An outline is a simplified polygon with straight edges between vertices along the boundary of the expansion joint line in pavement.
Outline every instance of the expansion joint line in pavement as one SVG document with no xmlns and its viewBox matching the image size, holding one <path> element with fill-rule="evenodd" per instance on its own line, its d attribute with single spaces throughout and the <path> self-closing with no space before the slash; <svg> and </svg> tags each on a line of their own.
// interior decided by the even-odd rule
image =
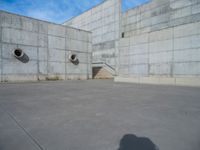
<svg viewBox="0 0 200 150">
<path fill-rule="evenodd" d="M 36 144 L 37 147 L 41 150 L 45 150 L 37 140 L 37 139 L 34 138 L 22 125 L 18 122 L 14 116 L 15 115 L 13 115 L 9 112 L 5 110 L 1 107 L 4 112 L 7 113 L 10 118 L 16 123 L 18 127 L 22 129 L 27 136 L 32 140 L 34 144 Z"/>
</svg>

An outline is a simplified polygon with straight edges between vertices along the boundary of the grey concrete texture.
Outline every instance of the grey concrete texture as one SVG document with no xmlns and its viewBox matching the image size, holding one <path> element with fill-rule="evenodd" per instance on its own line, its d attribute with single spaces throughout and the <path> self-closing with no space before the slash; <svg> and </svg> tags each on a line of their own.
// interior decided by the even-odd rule
<svg viewBox="0 0 200 150">
<path fill-rule="evenodd" d="M 34 19 L 0 11 L 0 36 L 1 64 L 0 66 L 1 70 L 1 82 L 18 81 L 27 81 L 50 80 L 54 80 L 61 79 L 59 80 L 71 79 L 71 74 L 72 76 L 76 68 L 76 79 L 88 79 L 91 75 L 91 58 L 92 52 L 91 37 L 91 33 L 86 31 L 52 23 Z M 13 56 L 13 51 L 17 48 L 22 49 L 29 58 L 29 63 L 23 63 L 18 60 Z M 70 54 L 76 54 L 79 60 L 79 64 L 75 65 L 70 62 L 68 58 Z"/>
<path fill-rule="evenodd" d="M 134 9 L 130 9 L 130 10 L 124 13 L 122 13 L 121 28 L 124 32 L 127 32 L 126 36 L 128 37 L 132 35 L 137 34 L 145 33 L 151 31 L 162 30 L 160 29 L 172 27 L 184 24 L 200 21 L 199 15 L 199 11 L 196 10 L 199 8 L 199 0 L 194 0 L 190 1 L 186 0 L 180 0 L 176 1 L 166 0 L 161 1 L 153 0 L 148 3 L 138 7 Z"/>
<path fill-rule="evenodd" d="M 190 0 L 192 1 L 184 0 L 153 0 L 135 8 L 131 9 L 126 12 L 121 12 L 121 0 L 106 0 L 101 4 L 66 22 L 63 24 L 87 30 L 92 31 L 93 57 L 93 62 L 105 62 L 116 69 L 117 74 L 121 76 L 154 76 L 177 77 L 200 77 L 200 65 L 199 50 L 200 46 L 198 41 L 200 40 L 199 32 L 200 22 L 199 8 L 200 0 Z M 121 38 L 123 32 L 125 38 Z"/>
<path fill-rule="evenodd" d="M 64 25 L 66 25 L 78 28 L 92 32 L 93 55 L 93 62 L 105 62 L 114 68 L 117 69 L 117 62 L 116 64 L 118 50 L 118 46 L 116 46 L 118 43 L 120 29 L 119 31 L 120 22 L 119 24 L 120 19 L 121 7 L 121 0 L 107 0 L 93 8 L 88 10 L 82 14 L 69 20 L 64 23 Z M 98 48 L 101 47 L 100 49 Z"/>
<path fill-rule="evenodd" d="M 115 83 L 110 80 L 89 80 L 87 81 L 75 81 L 53 82 L 35 83 L 13 84 L 0 84 L 0 149 L 5 150 L 42 150 L 53 150 L 57 149 L 62 150 L 101 150 L 110 149 L 115 150 L 119 149 L 121 139 L 121 147 L 125 141 L 125 145 L 119 150 L 138 149 L 144 150 L 145 145 L 151 150 L 157 150 L 150 146 L 155 145 L 160 150 L 167 150 L 171 149 L 180 150 L 199 150 L 200 144 L 200 97 L 199 88 L 165 86 L 145 85 Z M 122 140 L 124 134 L 126 138 Z M 141 144 L 143 145 L 143 149 L 141 148 Z"/>
<path fill-rule="evenodd" d="M 148 3 L 138 7 L 130 10 L 122 14 L 121 27 L 121 32 L 123 32 L 125 37 L 120 39 L 119 48 L 119 75 L 128 77 L 135 76 L 150 76 L 179 77 L 183 77 L 200 78 L 200 57 L 198 57 L 200 52 L 200 46 L 198 41 L 200 40 L 200 31 L 199 33 L 200 23 L 199 12 L 195 8 L 199 6 L 200 2 L 199 0 L 191 0 L 193 1 L 181 0 L 175 1 L 171 0 L 167 0 L 159 1 L 155 0 Z"/>
</svg>

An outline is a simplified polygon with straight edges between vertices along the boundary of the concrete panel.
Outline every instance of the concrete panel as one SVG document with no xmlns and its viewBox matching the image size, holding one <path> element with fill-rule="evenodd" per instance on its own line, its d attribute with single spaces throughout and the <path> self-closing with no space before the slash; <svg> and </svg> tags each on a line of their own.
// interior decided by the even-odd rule
<svg viewBox="0 0 200 150">
<path fill-rule="evenodd" d="M 180 37 L 191 36 L 189 35 L 199 34 L 200 32 L 199 30 L 200 26 L 200 22 L 195 22 L 197 23 L 192 23 L 179 26 L 175 27 L 174 28 L 174 36 L 175 38 Z"/>
<path fill-rule="evenodd" d="M 67 71 L 67 73 L 68 75 L 73 74 L 87 74 L 88 72 L 87 68 L 87 64 L 82 64 L 84 63 L 77 65 L 72 64 L 74 63 L 67 63 L 66 67 Z"/>
<path fill-rule="evenodd" d="M 168 51 L 173 50 L 173 40 L 167 40 L 163 41 L 158 41 L 151 43 L 149 43 L 149 51 L 151 52 L 155 52 Z"/>
<path fill-rule="evenodd" d="M 176 9 L 180 8 L 185 7 L 192 4 L 193 3 L 189 0 L 179 0 L 175 1 L 171 1 L 170 6 L 172 9 Z"/>
<path fill-rule="evenodd" d="M 85 41 L 86 42 L 90 42 L 91 40 L 91 33 L 89 32 L 76 30 L 78 31 L 78 36 L 77 40 Z"/>
<path fill-rule="evenodd" d="M 61 50 L 51 49 L 49 49 L 49 54 L 48 58 L 49 56 L 49 61 L 66 62 L 65 61 L 66 58 L 65 57 L 65 51 Z"/>
<path fill-rule="evenodd" d="M 200 61 L 200 56 L 199 58 L 200 54 L 200 49 L 185 49 L 187 50 L 178 51 L 174 51 L 174 61 L 177 62 L 191 62 Z"/>
<path fill-rule="evenodd" d="M 190 62 L 186 63 L 175 63 L 174 66 L 174 75 L 185 76 L 199 76 L 200 74 L 200 62 Z"/>
<path fill-rule="evenodd" d="M 27 63 L 23 63 L 16 59 L 3 59 L 3 73 L 4 75 L 9 74 L 13 75 L 16 74 L 37 74 L 37 61 L 30 61 Z"/>
<path fill-rule="evenodd" d="M 130 65 L 135 64 L 147 64 L 148 62 L 148 55 L 146 54 L 147 55 L 143 54 L 138 55 L 140 54 L 136 55 L 129 55 L 130 59 Z"/>
<path fill-rule="evenodd" d="M 135 45 L 130 47 L 130 52 L 128 53 L 133 54 L 144 54 L 148 53 L 148 44 L 138 44 L 140 45 Z"/>
<path fill-rule="evenodd" d="M 66 28 L 66 34 L 67 38 L 72 39 L 77 39 L 78 38 L 77 35 L 76 31 L 77 32 L 74 28 L 73 28 Z"/>
<path fill-rule="evenodd" d="M 123 75 L 121 76 L 126 75 L 128 75 L 126 76 L 130 75 L 128 66 L 122 66 L 122 68 L 119 68 L 119 75 Z"/>
<path fill-rule="evenodd" d="M 65 74 L 65 63 L 61 62 L 48 62 L 48 74 L 53 75 Z"/>
<path fill-rule="evenodd" d="M 3 28 L 2 33 L 2 41 L 4 42 L 18 44 L 28 45 L 33 46 L 37 46 L 37 42 L 38 38 L 36 37 L 38 37 L 36 33 L 26 31 L 22 30 L 15 29 L 11 28 Z"/>
<path fill-rule="evenodd" d="M 38 28 L 39 30 L 38 25 L 38 21 L 30 18 L 22 17 L 21 18 L 21 29 L 24 30 L 28 31 L 37 32 L 39 31 Z"/>
<path fill-rule="evenodd" d="M 172 28 L 168 28 L 168 29 L 159 30 L 159 31 L 152 32 L 149 34 L 149 38 L 150 42 L 160 41 L 172 39 L 173 37 L 173 29 Z"/>
<path fill-rule="evenodd" d="M 65 37 L 65 27 L 63 26 L 52 24 L 48 24 L 48 34 L 51 35 L 63 37 Z"/>
<path fill-rule="evenodd" d="M 7 27 L 21 29 L 28 29 L 24 26 L 26 25 L 22 23 L 24 21 L 21 21 L 25 18 L 18 15 L 14 15 L 10 13 L 2 12 L 1 11 L 1 15 L 2 25 L 3 27 Z"/>
<path fill-rule="evenodd" d="M 174 39 L 174 48 L 175 50 L 182 49 L 187 49 L 192 48 L 192 40 L 193 36 L 186 36 L 188 37 L 178 38 Z"/>
<path fill-rule="evenodd" d="M 130 45 L 140 44 L 143 43 L 147 43 L 148 41 L 149 34 L 142 34 L 140 35 L 134 36 L 130 38 Z"/>
<path fill-rule="evenodd" d="M 15 82 L 13 83 L 19 82 L 21 82 L 19 83 L 23 82 L 38 81 L 38 76 L 37 75 L 27 74 L 11 74 L 7 75 L 2 75 L 2 82 Z"/>
<path fill-rule="evenodd" d="M 200 41 L 199 43 L 200 39 L 200 33 L 199 35 L 195 35 L 191 38 L 192 42 L 192 48 L 200 48 Z"/>
<path fill-rule="evenodd" d="M 200 13 L 200 3 L 193 5 L 192 8 L 192 14 L 195 14 Z M 198 1 L 199 0 L 197 0 L 197 1 Z"/>
<path fill-rule="evenodd" d="M 47 75 L 48 71 L 48 65 L 47 61 L 39 61 L 38 66 L 39 67 L 38 70 L 38 74 L 41 75 Z"/>
<path fill-rule="evenodd" d="M 48 47 L 48 36 L 45 34 L 39 34 L 38 37 L 38 46 L 41 47 Z"/>
<path fill-rule="evenodd" d="M 37 47 L 22 45 L 18 45 L 18 48 L 22 49 L 27 55 L 28 56 L 30 61 L 33 60 L 37 60 L 38 59 L 37 55 L 38 56 L 37 48 L 38 49 Z"/>
<path fill-rule="evenodd" d="M 48 47 L 50 48 L 65 49 L 65 38 L 58 37 L 52 36 L 48 36 Z"/>
<path fill-rule="evenodd" d="M 39 33 L 46 34 L 48 34 L 48 23 L 46 22 L 38 21 L 38 23 Z"/>
<path fill-rule="evenodd" d="M 14 58 L 14 55 L 13 57 L 12 51 L 16 49 L 17 48 L 18 48 L 16 44 L 11 44 L 13 45 L 9 44 L 3 44 L 2 42 L 1 46 L 2 44 L 2 58 L 5 58 L 3 59 L 8 58 Z"/>
<path fill-rule="evenodd" d="M 43 61 L 48 60 L 48 49 L 46 48 L 39 47 L 38 50 L 38 60 L 39 60 Z"/>
<path fill-rule="evenodd" d="M 25 54 L 29 57 L 29 60 L 37 60 L 37 47 L 34 47 L 21 45 L 11 44 L 13 45 L 9 44 L 2 44 L 2 56 L 5 60 L 5 58 L 8 59 L 16 59 L 13 55 L 13 50 L 16 50 L 14 49 L 19 48 L 23 50 Z"/>
<path fill-rule="evenodd" d="M 167 14 L 164 14 L 157 16 L 151 18 L 151 25 L 158 25 L 162 23 L 165 23 L 170 21 L 170 13 L 165 13 Z"/>
<path fill-rule="evenodd" d="M 127 55 L 121 55 L 119 61 L 121 66 L 122 65 L 129 65 L 130 57 Z"/>
<path fill-rule="evenodd" d="M 150 16 L 148 17 L 152 16 L 156 16 L 164 14 L 169 12 L 170 10 L 170 5 L 169 1 L 165 1 L 166 3 L 162 5 L 160 5 L 157 7 L 153 9 L 152 9 L 148 7 L 147 6 L 147 10 L 143 13 L 146 13 L 146 16 L 149 12 Z"/>
<path fill-rule="evenodd" d="M 148 75 L 148 64 L 144 64 L 140 65 L 131 65 L 134 67 L 129 68 L 129 71 L 130 75 L 135 75 L 144 76 Z"/>
<path fill-rule="evenodd" d="M 161 75 L 170 76 L 171 74 L 171 64 L 151 64 L 150 67 L 150 75 Z"/>
<path fill-rule="evenodd" d="M 12 23 L 12 14 L 6 13 L 5 12 L 1 12 L 1 26 L 6 27 L 10 27 Z"/>
<path fill-rule="evenodd" d="M 149 56 L 149 62 L 152 63 L 159 63 L 157 64 L 162 63 L 167 63 L 172 62 L 173 56 L 173 52 L 171 51 L 167 52 L 163 52 L 157 53 L 150 53 Z"/>
<path fill-rule="evenodd" d="M 68 39 L 66 39 L 66 44 L 67 50 L 71 50 L 83 52 L 87 52 L 88 50 L 88 46 L 89 48 L 90 43 L 85 42 L 76 40 Z"/>
<path fill-rule="evenodd" d="M 183 8 L 177 9 L 172 12 L 171 19 L 175 19 L 188 16 L 192 14 L 192 7 L 190 6 L 186 7 Z"/>
</svg>

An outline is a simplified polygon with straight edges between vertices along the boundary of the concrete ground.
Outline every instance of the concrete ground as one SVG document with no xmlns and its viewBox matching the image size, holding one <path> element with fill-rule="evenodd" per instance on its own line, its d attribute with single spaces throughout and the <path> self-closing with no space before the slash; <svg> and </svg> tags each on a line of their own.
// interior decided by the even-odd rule
<svg viewBox="0 0 200 150">
<path fill-rule="evenodd" d="M 92 80 L 90 81 L 76 81 L 56 82 L 34 83 L 12 84 L 0 84 L 0 150 L 119 150 L 157 150 L 200 150 L 200 88 L 182 87 L 131 84 L 115 83 L 110 80 Z"/>
</svg>

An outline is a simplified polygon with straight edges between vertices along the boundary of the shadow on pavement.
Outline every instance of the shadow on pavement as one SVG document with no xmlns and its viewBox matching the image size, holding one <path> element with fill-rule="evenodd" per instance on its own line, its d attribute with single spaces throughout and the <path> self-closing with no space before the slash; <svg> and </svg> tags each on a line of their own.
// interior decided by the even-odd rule
<svg viewBox="0 0 200 150">
<path fill-rule="evenodd" d="M 121 140 L 120 139 L 120 144 L 118 150 L 159 150 L 157 146 L 148 138 L 144 137 L 137 137 L 136 135 L 132 134 L 126 134 L 126 136 L 125 134 Z"/>
</svg>

